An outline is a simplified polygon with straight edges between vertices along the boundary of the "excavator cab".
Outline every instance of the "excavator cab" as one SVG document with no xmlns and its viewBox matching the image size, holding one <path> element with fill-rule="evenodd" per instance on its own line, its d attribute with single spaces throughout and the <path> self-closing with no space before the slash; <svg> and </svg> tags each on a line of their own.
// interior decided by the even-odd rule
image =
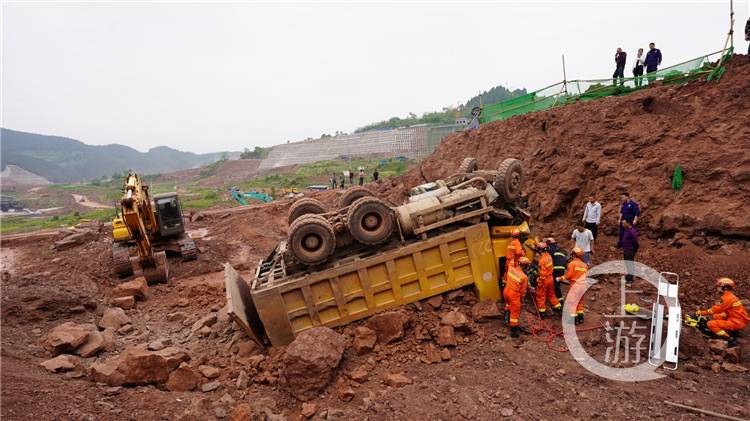
<svg viewBox="0 0 750 421">
<path fill-rule="evenodd" d="M 183 222 L 181 205 L 177 193 L 171 192 L 157 195 L 154 196 L 155 212 L 159 227 L 159 235 L 162 237 L 168 237 L 181 234 L 186 230 Z"/>
</svg>

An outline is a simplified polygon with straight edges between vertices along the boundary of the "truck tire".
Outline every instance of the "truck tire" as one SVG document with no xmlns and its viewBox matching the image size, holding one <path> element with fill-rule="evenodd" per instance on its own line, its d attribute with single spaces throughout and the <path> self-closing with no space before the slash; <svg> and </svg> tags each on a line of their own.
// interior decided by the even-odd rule
<svg viewBox="0 0 750 421">
<path fill-rule="evenodd" d="M 303 198 L 294 202 L 291 206 L 288 213 L 288 224 L 290 225 L 301 216 L 311 214 L 321 214 L 326 212 L 325 206 L 318 200 L 310 198 Z"/>
<path fill-rule="evenodd" d="M 339 208 L 343 208 L 347 207 L 351 205 L 358 199 L 365 197 L 373 197 L 374 195 L 371 191 L 366 188 L 362 186 L 353 186 L 348 189 L 340 196 L 338 204 L 339 204 Z"/>
<path fill-rule="evenodd" d="M 504 201 L 508 203 L 513 202 L 519 198 L 521 194 L 523 182 L 523 174 L 521 161 L 517 159 L 509 158 L 503 161 L 499 167 L 493 183 L 493 186 Z"/>
<path fill-rule="evenodd" d="M 304 215 L 298 219 L 291 225 L 288 240 L 288 245 L 291 252 L 295 258 L 303 264 L 312 265 L 320 263 L 324 261 L 333 253 L 336 244 L 335 239 L 335 233 L 332 225 L 324 218 L 318 215 Z"/>
<path fill-rule="evenodd" d="M 113 243 L 112 247 L 113 269 L 115 274 L 119 277 L 126 277 L 133 274 L 133 269 L 130 262 L 129 249 L 128 244 Z"/>
<path fill-rule="evenodd" d="M 478 169 L 478 162 L 476 158 L 466 157 L 461 163 L 458 169 L 458 173 L 463 174 L 472 173 Z"/>
<path fill-rule="evenodd" d="M 388 240 L 394 231 L 395 224 L 393 211 L 386 203 L 379 199 L 374 197 L 363 197 L 355 201 L 349 208 L 347 215 L 347 225 L 352 236 L 359 242 L 366 245 L 371 245 L 380 244 Z"/>
</svg>

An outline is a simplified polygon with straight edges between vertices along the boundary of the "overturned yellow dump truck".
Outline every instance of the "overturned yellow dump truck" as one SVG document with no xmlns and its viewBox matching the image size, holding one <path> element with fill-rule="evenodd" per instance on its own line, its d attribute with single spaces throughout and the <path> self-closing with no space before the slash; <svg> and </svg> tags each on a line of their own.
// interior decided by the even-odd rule
<svg viewBox="0 0 750 421">
<path fill-rule="evenodd" d="M 506 250 L 512 229 L 517 228 L 529 236 L 528 215 L 520 205 L 520 165 L 509 166 L 506 160 L 499 169 L 512 168 L 509 174 L 496 171 L 462 171 L 445 181 L 415 187 L 406 204 L 399 207 L 371 206 L 378 201 L 361 191 L 355 199 L 342 208 L 328 212 L 320 202 L 311 207 L 306 201 L 307 214 L 295 215 L 295 206 L 290 209 L 292 228 L 301 221 L 309 225 L 304 231 L 308 236 L 293 236 L 294 232 L 257 266 L 253 279 L 247 282 L 229 265 L 225 265 L 226 288 L 230 314 L 256 342 L 262 345 L 287 345 L 300 332 L 315 326 L 335 327 L 370 316 L 382 310 L 400 306 L 473 284 L 480 299 L 500 300 L 499 275 L 503 269 Z M 502 190 L 508 177 L 517 179 L 518 183 Z M 382 231 L 391 224 L 395 228 L 383 239 Z M 363 234 L 377 233 L 378 238 L 364 236 L 366 241 L 358 241 Z M 370 213 L 355 211 L 364 205 Z M 496 184 L 501 184 L 499 193 Z"/>
</svg>

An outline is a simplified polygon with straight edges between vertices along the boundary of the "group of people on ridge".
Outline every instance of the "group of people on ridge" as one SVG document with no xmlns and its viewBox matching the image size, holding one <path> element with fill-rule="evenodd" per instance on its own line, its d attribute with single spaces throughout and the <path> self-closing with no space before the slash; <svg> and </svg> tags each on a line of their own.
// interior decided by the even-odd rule
<svg viewBox="0 0 750 421">
<path fill-rule="evenodd" d="M 354 171 L 350 169 L 349 171 L 342 172 L 340 179 L 337 184 L 337 178 L 336 173 L 332 173 L 330 180 L 331 189 L 335 190 L 338 185 L 342 190 L 346 188 L 346 173 L 348 173 L 349 185 L 354 187 Z M 360 169 L 358 175 L 359 186 L 363 186 L 365 181 L 365 174 L 364 169 Z M 379 172 L 378 168 L 375 168 L 372 175 L 372 181 L 378 181 L 379 177 Z"/>
<path fill-rule="evenodd" d="M 662 55 L 660 50 L 657 48 L 653 42 L 649 44 L 649 51 L 643 57 L 644 49 L 639 47 L 632 70 L 634 81 L 636 87 L 642 86 L 642 77 L 644 74 L 644 69 L 650 84 L 654 81 L 656 76 L 655 74 L 662 61 Z M 616 69 L 612 77 L 615 84 L 619 78 L 620 85 L 624 85 L 624 71 L 627 60 L 627 53 L 620 48 L 617 48 L 615 56 Z"/>
</svg>

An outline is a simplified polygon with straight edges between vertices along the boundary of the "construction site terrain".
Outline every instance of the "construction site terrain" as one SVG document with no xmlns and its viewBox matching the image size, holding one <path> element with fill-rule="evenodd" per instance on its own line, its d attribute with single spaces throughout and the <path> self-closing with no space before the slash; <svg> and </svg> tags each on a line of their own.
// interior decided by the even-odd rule
<svg viewBox="0 0 750 421">
<path fill-rule="evenodd" d="M 233 420 L 400 419 L 701 419 L 704 415 L 666 404 L 672 402 L 741 418 L 750 417 L 750 339 L 746 333 L 738 339 L 739 351 L 728 352 L 718 343 L 706 341 L 695 329 L 683 327 L 678 370 L 657 369 L 660 380 L 633 383 L 605 380 L 585 370 L 566 350 L 562 337 L 549 335 L 562 329 L 559 318 L 538 322 L 530 302 L 524 302 L 521 338 L 510 338 L 498 312 L 483 306 L 468 286 L 335 329 L 337 336 L 313 335 L 307 343 L 261 349 L 227 315 L 223 263 L 228 263 L 249 280 L 257 266 L 288 233 L 287 213 L 292 201 L 282 200 L 270 204 L 204 211 L 194 215 L 186 227 L 200 249 L 197 261 L 170 263 L 171 283 L 147 286 L 112 276 L 109 228 L 93 223 L 71 232 L 54 230 L 2 237 L 2 419 L 228 419 Z M 406 174 L 367 184 L 368 189 L 396 204 L 402 203 L 409 187 L 449 176 L 466 156 L 477 157 L 481 167 L 495 168 L 506 157 L 521 159 L 526 177 L 525 190 L 536 236 L 557 238 L 564 248 L 572 246 L 570 236 L 589 193 L 603 204 L 602 226 L 593 257 L 595 263 L 622 258 L 615 246 L 620 192 L 628 190 L 644 212 L 638 226 L 643 240 L 637 260 L 656 269 L 680 274 L 680 302 L 684 313 L 709 306 L 718 298 L 713 285 L 719 275 L 736 279 L 739 298 L 750 299 L 750 218 L 746 217 L 750 196 L 750 106 L 750 58 L 738 55 L 730 60 L 721 81 L 653 87 L 630 95 L 607 98 L 519 116 L 446 137 L 435 152 Z M 587 295 L 587 316 L 579 337 L 588 353 L 601 361 L 612 341 L 601 325 L 620 310 L 620 277 L 604 275 Z M 295 354 L 321 354 L 321 362 L 305 371 L 294 371 Z M 684 186 L 679 192 L 671 189 L 671 176 L 677 164 L 683 168 Z M 653 287 L 638 279 L 634 289 L 642 289 L 643 307 L 656 295 Z M 53 247 L 63 236 L 80 235 L 81 240 L 62 249 Z M 314 196 L 325 203 L 334 203 L 341 193 L 328 191 Z M 644 360 L 618 362 L 623 368 Z"/>
</svg>

